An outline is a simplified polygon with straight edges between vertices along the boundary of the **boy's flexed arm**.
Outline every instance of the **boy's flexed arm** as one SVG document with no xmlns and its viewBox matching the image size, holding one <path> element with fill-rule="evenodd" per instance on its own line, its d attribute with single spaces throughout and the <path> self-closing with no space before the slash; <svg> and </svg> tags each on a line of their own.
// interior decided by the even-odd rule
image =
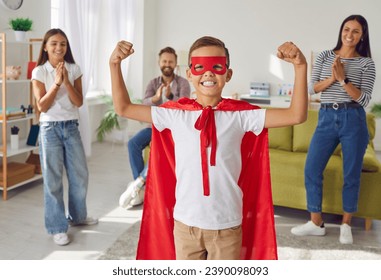
<svg viewBox="0 0 381 280">
<path fill-rule="evenodd" d="M 287 42 L 279 46 L 277 56 L 279 58 L 294 65 L 295 78 L 294 83 L 294 88 L 291 103 L 289 108 L 270 109 L 266 110 L 265 127 L 269 128 L 272 127 L 279 127 L 303 123 L 307 118 L 308 101 L 307 84 L 307 65 L 306 58 L 296 45 L 291 42 Z"/>
<path fill-rule="evenodd" d="M 117 114 L 123 117 L 134 119 L 140 121 L 152 123 L 151 112 L 151 107 L 143 105 L 135 104 L 131 103 L 131 101 L 125 84 L 123 78 L 121 68 L 121 62 L 129 56 L 134 53 L 133 45 L 126 41 L 120 41 L 116 46 L 110 57 L 109 63 L 110 67 L 112 90 L 112 94 L 114 107 Z"/>
</svg>

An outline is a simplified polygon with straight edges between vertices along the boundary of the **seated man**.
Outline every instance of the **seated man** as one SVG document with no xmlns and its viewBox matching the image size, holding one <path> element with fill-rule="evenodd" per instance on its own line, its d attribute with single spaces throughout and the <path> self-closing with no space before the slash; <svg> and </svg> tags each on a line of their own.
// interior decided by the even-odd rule
<svg viewBox="0 0 381 280">
<path fill-rule="evenodd" d="M 143 104 L 151 106 L 157 106 L 169 100 L 175 101 L 183 97 L 190 97 L 190 85 L 186 78 L 176 75 L 174 72 L 177 66 L 177 55 L 174 49 L 170 47 L 166 47 L 159 52 L 159 65 L 162 75 L 151 80 L 147 87 L 143 101 Z M 141 130 L 128 141 L 129 158 L 134 180 L 128 184 L 126 191 L 120 196 L 119 203 L 121 207 L 126 208 L 129 206 L 135 206 L 143 203 L 144 195 L 144 188 L 148 165 L 144 165 L 143 150 L 150 144 L 152 130 L 151 126 Z"/>
</svg>

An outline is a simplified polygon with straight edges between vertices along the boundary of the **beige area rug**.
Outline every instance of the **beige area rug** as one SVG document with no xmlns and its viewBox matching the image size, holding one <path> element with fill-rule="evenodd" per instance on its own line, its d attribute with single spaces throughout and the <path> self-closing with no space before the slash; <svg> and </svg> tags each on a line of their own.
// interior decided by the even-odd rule
<svg viewBox="0 0 381 280">
<path fill-rule="evenodd" d="M 111 247 L 106 250 L 99 258 L 101 260 L 135 260 L 137 246 L 139 237 L 140 227 L 140 221 L 135 223 L 130 227 L 113 243 Z"/>
<path fill-rule="evenodd" d="M 368 246 L 367 247 L 354 244 L 350 245 L 341 245 L 338 241 L 336 245 L 328 242 L 322 237 L 296 237 L 291 234 L 277 234 L 278 252 L 279 260 L 381 260 L 381 248 Z M 140 222 L 137 222 L 124 232 L 114 243 L 111 247 L 107 249 L 99 259 L 106 260 L 134 260 L 139 236 Z"/>
<path fill-rule="evenodd" d="M 280 260 L 381 260 L 381 248 L 379 247 L 356 245 L 358 244 L 344 245 L 340 244 L 338 240 L 333 244 L 331 239 L 328 243 L 324 237 L 297 237 L 290 234 L 277 234 L 278 252 L 278 256 Z"/>
</svg>

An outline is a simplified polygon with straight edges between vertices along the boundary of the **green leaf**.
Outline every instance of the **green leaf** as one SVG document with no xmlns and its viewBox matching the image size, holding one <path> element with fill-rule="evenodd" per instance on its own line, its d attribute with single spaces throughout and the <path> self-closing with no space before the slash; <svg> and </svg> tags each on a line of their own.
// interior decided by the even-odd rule
<svg viewBox="0 0 381 280">
<path fill-rule="evenodd" d="M 97 139 L 99 142 L 103 142 L 105 137 L 108 133 L 112 132 L 113 129 L 120 129 L 119 118 L 119 117 L 115 112 L 113 104 L 112 96 L 106 94 L 101 96 L 102 102 L 108 106 L 108 107 L 96 131 L 97 133 Z M 142 103 L 142 99 L 132 99 L 133 104 L 134 103 Z"/>
<path fill-rule="evenodd" d="M 107 110 L 99 125 L 97 129 L 97 137 L 98 141 L 102 142 L 104 139 L 107 133 L 110 133 L 114 128 L 119 129 L 120 129 L 120 125 L 118 120 L 118 116 L 115 112 L 113 108 Z"/>
<path fill-rule="evenodd" d="M 16 31 L 30 31 L 32 28 L 33 21 L 31 19 L 27 18 L 17 18 L 13 19 L 10 19 L 9 24 L 12 29 Z"/>
<path fill-rule="evenodd" d="M 106 135 L 116 128 L 116 129 L 120 129 L 120 125 L 118 120 L 118 116 L 115 112 L 113 105 L 112 98 L 110 95 L 103 95 L 101 97 L 103 101 L 108 107 L 96 131 L 97 131 L 97 139 L 99 142 L 103 142 Z"/>
<path fill-rule="evenodd" d="M 371 113 L 373 113 L 377 118 L 381 118 L 381 103 L 377 104 L 374 104 L 371 109 Z"/>
</svg>

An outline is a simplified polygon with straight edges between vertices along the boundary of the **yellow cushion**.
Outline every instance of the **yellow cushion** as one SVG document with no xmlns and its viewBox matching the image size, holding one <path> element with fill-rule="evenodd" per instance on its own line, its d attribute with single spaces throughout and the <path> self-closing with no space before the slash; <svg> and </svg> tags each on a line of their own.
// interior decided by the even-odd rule
<svg viewBox="0 0 381 280">
<path fill-rule="evenodd" d="M 269 144 L 270 148 L 288 151 L 299 152 L 307 152 L 314 132 L 316 128 L 318 120 L 318 115 L 319 111 L 309 109 L 307 121 L 301 124 L 291 127 L 273 128 L 269 129 Z M 375 136 L 375 131 L 376 127 L 374 114 L 366 114 L 368 128 L 370 139 L 364 158 L 363 169 L 365 171 L 376 171 L 381 170 L 381 167 L 373 147 L 373 140 Z M 333 154 L 341 156 L 341 144 L 339 144 Z"/>
<path fill-rule="evenodd" d="M 377 156 L 371 144 L 368 144 L 364 157 L 363 162 L 363 166 L 362 170 L 365 171 L 372 172 L 376 172 L 379 170 L 381 170 L 381 165 L 377 158 Z"/>
<path fill-rule="evenodd" d="M 293 151 L 296 152 L 307 152 L 313 135 L 315 131 L 318 121 L 319 111 L 313 110 L 309 110 L 308 112 L 308 116 L 307 121 L 299 125 L 295 125 L 293 131 Z M 341 145 L 340 143 L 333 153 L 335 155 L 340 155 L 341 153 Z"/>
<path fill-rule="evenodd" d="M 371 113 L 367 113 L 366 116 L 367 125 L 369 134 L 369 143 L 366 150 L 363 161 L 363 171 L 374 172 L 378 172 L 376 171 L 381 170 L 381 165 L 377 158 L 377 156 L 374 149 L 373 140 L 375 138 L 376 128 L 375 116 Z"/>
<path fill-rule="evenodd" d="M 269 131 L 269 147 L 275 149 L 283 150 L 288 151 L 292 151 L 292 130 L 293 130 L 291 126 L 286 127 L 276 128 L 271 128 L 267 131 Z"/>
<path fill-rule="evenodd" d="M 144 163 L 147 164 L 149 158 L 150 150 L 150 145 L 148 145 L 143 151 L 143 155 Z"/>
<path fill-rule="evenodd" d="M 366 116 L 367 125 L 369 134 L 370 141 L 372 141 L 374 139 L 375 135 L 376 125 L 375 120 L 375 116 L 373 114 L 369 113 L 367 113 Z"/>
<path fill-rule="evenodd" d="M 312 110 L 308 111 L 308 117 L 305 123 L 293 126 L 293 146 L 292 150 L 295 152 L 307 152 L 310 144 L 311 139 L 316 128 L 318 119 L 318 111 L 317 111 Z"/>
</svg>

